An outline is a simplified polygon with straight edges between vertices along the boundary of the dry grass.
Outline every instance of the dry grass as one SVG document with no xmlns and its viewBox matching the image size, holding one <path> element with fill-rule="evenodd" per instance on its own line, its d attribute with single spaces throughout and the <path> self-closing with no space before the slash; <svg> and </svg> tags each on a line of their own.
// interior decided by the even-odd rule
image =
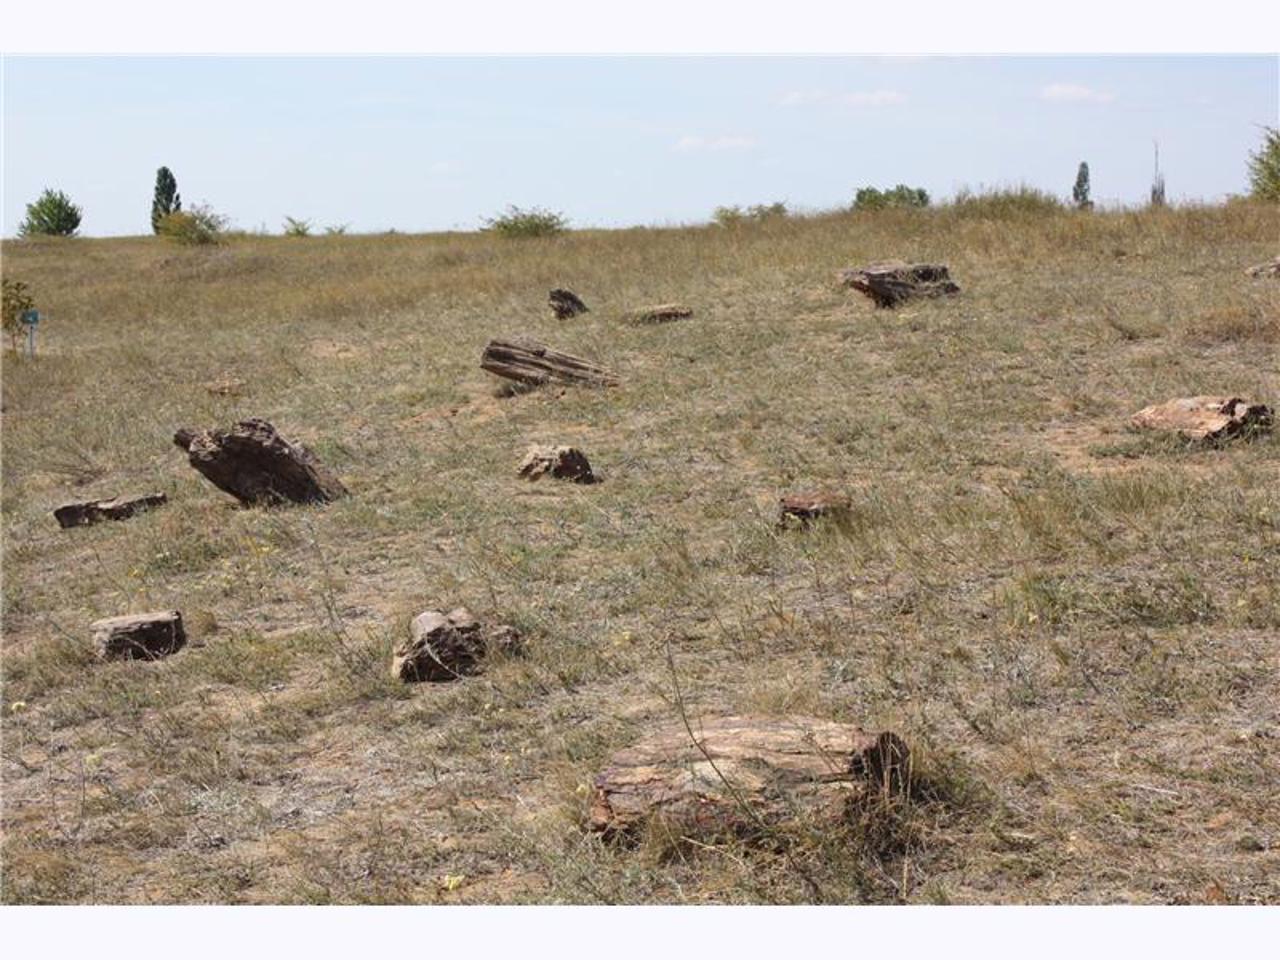
<svg viewBox="0 0 1280 960">
<path fill-rule="evenodd" d="M 46 317 L 36 363 L 4 358 L 3 900 L 8 902 L 789 902 L 910 902 L 1275 902 L 1280 899 L 1280 441 L 1201 451 L 1134 438 L 1124 426 L 1130 412 L 1168 396 L 1226 392 L 1278 402 L 1278 284 L 1243 278 L 1243 267 L 1274 256 L 1280 221 L 1274 206 L 1082 215 L 983 211 L 967 209 L 775 221 L 745 228 L 583 232 L 525 242 L 484 235 L 246 238 L 212 249 L 182 249 L 152 238 L 4 244 L 4 274 L 29 282 Z M 581 830 L 587 783 L 609 753 L 675 716 L 667 644 L 692 712 L 802 712 L 898 730 L 919 748 L 922 788 L 866 828 L 831 836 L 799 824 L 770 849 L 674 844 L 657 835 L 637 849 L 609 848 Z M 265 417 L 334 466 L 355 495 L 325 508 L 243 510 L 196 475 L 169 440 L 176 427 L 224 425 L 248 415 Z M 417 610 L 459 604 L 521 626 L 531 651 L 460 684 L 401 687 L 386 680 L 390 649 Z M 617 369 L 624 384 L 608 391 L 540 390 L 499 399 L 477 360 L 487 338 L 523 332 Z M 893 256 L 949 262 L 963 295 L 888 313 L 833 285 L 836 268 Z M 91 662 L 86 625 L 101 616 L 172 606 L 185 611 L 193 644 L 156 664 Z M 128 522 L 62 532 L 49 511 L 67 498 L 162 489 L 171 505 Z M 606 479 L 595 487 L 519 483 L 514 470 L 531 442 L 578 444 Z M 826 487 L 854 496 L 848 523 L 779 532 L 772 509 L 782 491 Z M 674 299 L 694 308 L 694 318 L 651 328 L 621 323 L 627 309 Z M 557 323 L 544 303 L 551 286 L 575 289 L 593 312 Z"/>
</svg>

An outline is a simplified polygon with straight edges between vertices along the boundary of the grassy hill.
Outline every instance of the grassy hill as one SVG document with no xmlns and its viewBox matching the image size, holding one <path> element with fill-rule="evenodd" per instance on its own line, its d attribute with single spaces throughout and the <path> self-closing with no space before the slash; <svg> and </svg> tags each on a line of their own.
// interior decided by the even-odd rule
<svg viewBox="0 0 1280 960">
<path fill-rule="evenodd" d="M 44 314 L 36 362 L 3 357 L 3 899 L 8 902 L 1011 902 L 1274 902 L 1280 891 L 1280 438 L 1203 451 L 1131 434 L 1130 413 L 1173 396 L 1235 393 L 1280 405 L 1280 282 L 1244 278 L 1243 269 L 1280 253 L 1280 213 L 1263 205 L 1096 214 L 1019 212 L 976 201 L 961 208 L 793 219 L 739 227 L 581 232 L 532 241 L 477 235 L 238 238 L 214 248 L 184 248 L 154 238 L 4 243 L 3 274 L 29 283 Z M 633 848 L 606 845 L 582 829 L 591 779 L 611 753 L 676 717 L 675 680 L 691 715 L 800 713 L 896 730 L 914 744 L 924 791 L 888 811 L 874 830 L 784 832 L 767 847 L 675 844 L 655 835 Z M 334 468 L 354 495 L 326 507 L 243 509 L 193 471 L 170 439 L 177 428 L 225 426 L 250 415 L 267 419 Z M 461 683 L 401 685 L 389 679 L 390 652 L 418 611 L 460 605 L 523 630 L 529 650 Z M 520 333 L 613 367 L 623 382 L 610 390 L 546 389 L 505 397 L 477 362 L 488 338 Z M 947 262 L 963 293 L 886 312 L 833 282 L 836 269 L 889 257 Z M 157 663 L 95 663 L 87 625 L 100 617 L 170 607 L 184 611 L 192 644 Z M 67 500 L 157 490 L 171 503 L 131 521 L 60 531 L 50 511 Z M 516 479 L 522 453 L 535 441 L 578 444 L 605 482 L 587 487 Z M 848 523 L 778 530 L 777 497 L 814 486 L 846 491 L 855 503 Z M 628 308 L 675 299 L 694 308 L 692 319 L 650 328 L 620 322 Z M 551 286 L 570 286 L 592 309 L 573 321 L 552 320 L 545 298 Z"/>
</svg>

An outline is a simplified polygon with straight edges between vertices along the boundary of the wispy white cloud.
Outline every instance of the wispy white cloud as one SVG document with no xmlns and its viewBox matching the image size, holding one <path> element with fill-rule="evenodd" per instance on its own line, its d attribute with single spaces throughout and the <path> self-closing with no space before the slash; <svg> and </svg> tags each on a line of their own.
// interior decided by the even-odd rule
<svg viewBox="0 0 1280 960">
<path fill-rule="evenodd" d="M 1115 99 L 1114 94 L 1079 84 L 1061 82 L 1049 84 L 1040 89 L 1040 99 L 1056 102 L 1081 102 L 1108 103 Z"/>
<path fill-rule="evenodd" d="M 797 106 L 817 104 L 830 104 L 852 106 L 882 106 L 900 104 L 907 100 L 907 94 L 894 90 L 882 90 L 839 92 L 817 89 L 789 91 L 774 98 L 774 103 L 781 106 Z"/>
<path fill-rule="evenodd" d="M 737 150 L 749 149 L 755 146 L 757 142 L 755 138 L 748 136 L 701 136 L 687 135 L 680 138 L 674 145 L 672 149 L 678 152 L 691 152 Z"/>
</svg>

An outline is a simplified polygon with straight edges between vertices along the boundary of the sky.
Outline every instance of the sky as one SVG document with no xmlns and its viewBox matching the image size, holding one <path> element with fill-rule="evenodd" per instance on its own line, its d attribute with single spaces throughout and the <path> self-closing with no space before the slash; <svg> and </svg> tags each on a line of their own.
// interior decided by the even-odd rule
<svg viewBox="0 0 1280 960">
<path fill-rule="evenodd" d="M 1280 126 L 1280 57 L 1179 55 L 1060 57 L 460 57 L 5 57 L 3 63 L 3 234 L 13 237 L 29 203 L 46 187 L 65 191 L 83 210 L 83 236 L 147 234 L 156 169 L 171 168 L 186 206 L 203 201 L 242 229 L 279 232 L 286 215 L 324 226 L 346 224 L 351 232 L 472 230 L 510 204 L 562 211 L 579 228 L 706 222 L 715 206 L 783 201 L 796 210 L 847 206 L 859 186 L 921 185 L 937 200 L 967 188 L 1025 183 L 1068 198 L 1081 160 L 1090 165 L 1093 198 L 1100 205 L 1144 203 L 1150 189 L 1156 140 L 1170 202 L 1215 201 L 1247 190 L 1246 156 L 1261 143 L 1263 125 Z"/>
</svg>

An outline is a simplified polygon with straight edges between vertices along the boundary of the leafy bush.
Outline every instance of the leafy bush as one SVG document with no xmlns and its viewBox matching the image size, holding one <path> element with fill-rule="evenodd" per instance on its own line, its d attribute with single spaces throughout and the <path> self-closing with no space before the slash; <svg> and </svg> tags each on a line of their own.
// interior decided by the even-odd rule
<svg viewBox="0 0 1280 960">
<path fill-rule="evenodd" d="M 738 206 L 719 206 L 713 212 L 712 219 L 715 224 L 729 228 L 738 226 L 746 222 L 763 222 L 785 218 L 789 214 L 784 202 L 775 202 L 771 204 L 758 204 L 749 206 L 744 210 Z"/>
<path fill-rule="evenodd" d="M 20 319 L 23 312 L 34 308 L 34 300 L 25 282 L 4 278 L 0 285 L 2 289 L 2 306 L 3 330 L 9 336 L 12 349 L 16 352 L 20 349 L 20 344 L 26 330 Z"/>
<path fill-rule="evenodd" d="M 949 205 L 954 211 L 968 215 L 999 217 L 1014 215 L 1039 215 L 1057 213 L 1065 207 L 1060 199 L 1049 193 L 1024 184 L 1014 187 L 1007 187 L 975 192 L 966 187 L 959 190 Z"/>
<path fill-rule="evenodd" d="M 187 211 L 175 211 L 160 218 L 157 227 L 159 235 L 186 245 L 196 245 L 215 244 L 219 241 L 228 223 L 227 218 L 214 212 L 208 205 L 199 204 Z"/>
<path fill-rule="evenodd" d="M 296 219 L 290 216 L 286 216 L 284 221 L 283 232 L 285 236 L 292 237 L 306 237 L 311 235 L 311 221 Z"/>
<path fill-rule="evenodd" d="M 891 189 L 883 190 L 868 186 L 861 188 L 856 192 L 853 206 L 854 210 L 877 210 L 889 208 L 923 208 L 930 205 L 930 197 L 924 188 L 912 188 L 901 183 Z"/>
<path fill-rule="evenodd" d="M 560 213 L 534 207 L 527 210 L 511 205 L 504 214 L 483 220 L 484 229 L 509 237 L 539 237 L 559 234 L 567 230 L 569 221 Z"/>
<path fill-rule="evenodd" d="M 151 214 L 151 224 L 155 233 L 159 233 L 159 220 L 169 214 L 181 211 L 181 198 L 177 191 L 176 180 L 169 168 L 162 166 L 157 172 Z"/>
<path fill-rule="evenodd" d="M 1250 153 L 1248 168 L 1251 193 L 1253 198 L 1271 202 L 1280 202 L 1280 129 L 1268 127 L 1264 127 L 1263 142 L 1256 153 Z"/>
<path fill-rule="evenodd" d="M 46 188 L 39 198 L 26 206 L 26 217 L 19 227 L 19 236 L 74 236 L 79 228 L 82 212 L 64 193 Z"/>
</svg>

